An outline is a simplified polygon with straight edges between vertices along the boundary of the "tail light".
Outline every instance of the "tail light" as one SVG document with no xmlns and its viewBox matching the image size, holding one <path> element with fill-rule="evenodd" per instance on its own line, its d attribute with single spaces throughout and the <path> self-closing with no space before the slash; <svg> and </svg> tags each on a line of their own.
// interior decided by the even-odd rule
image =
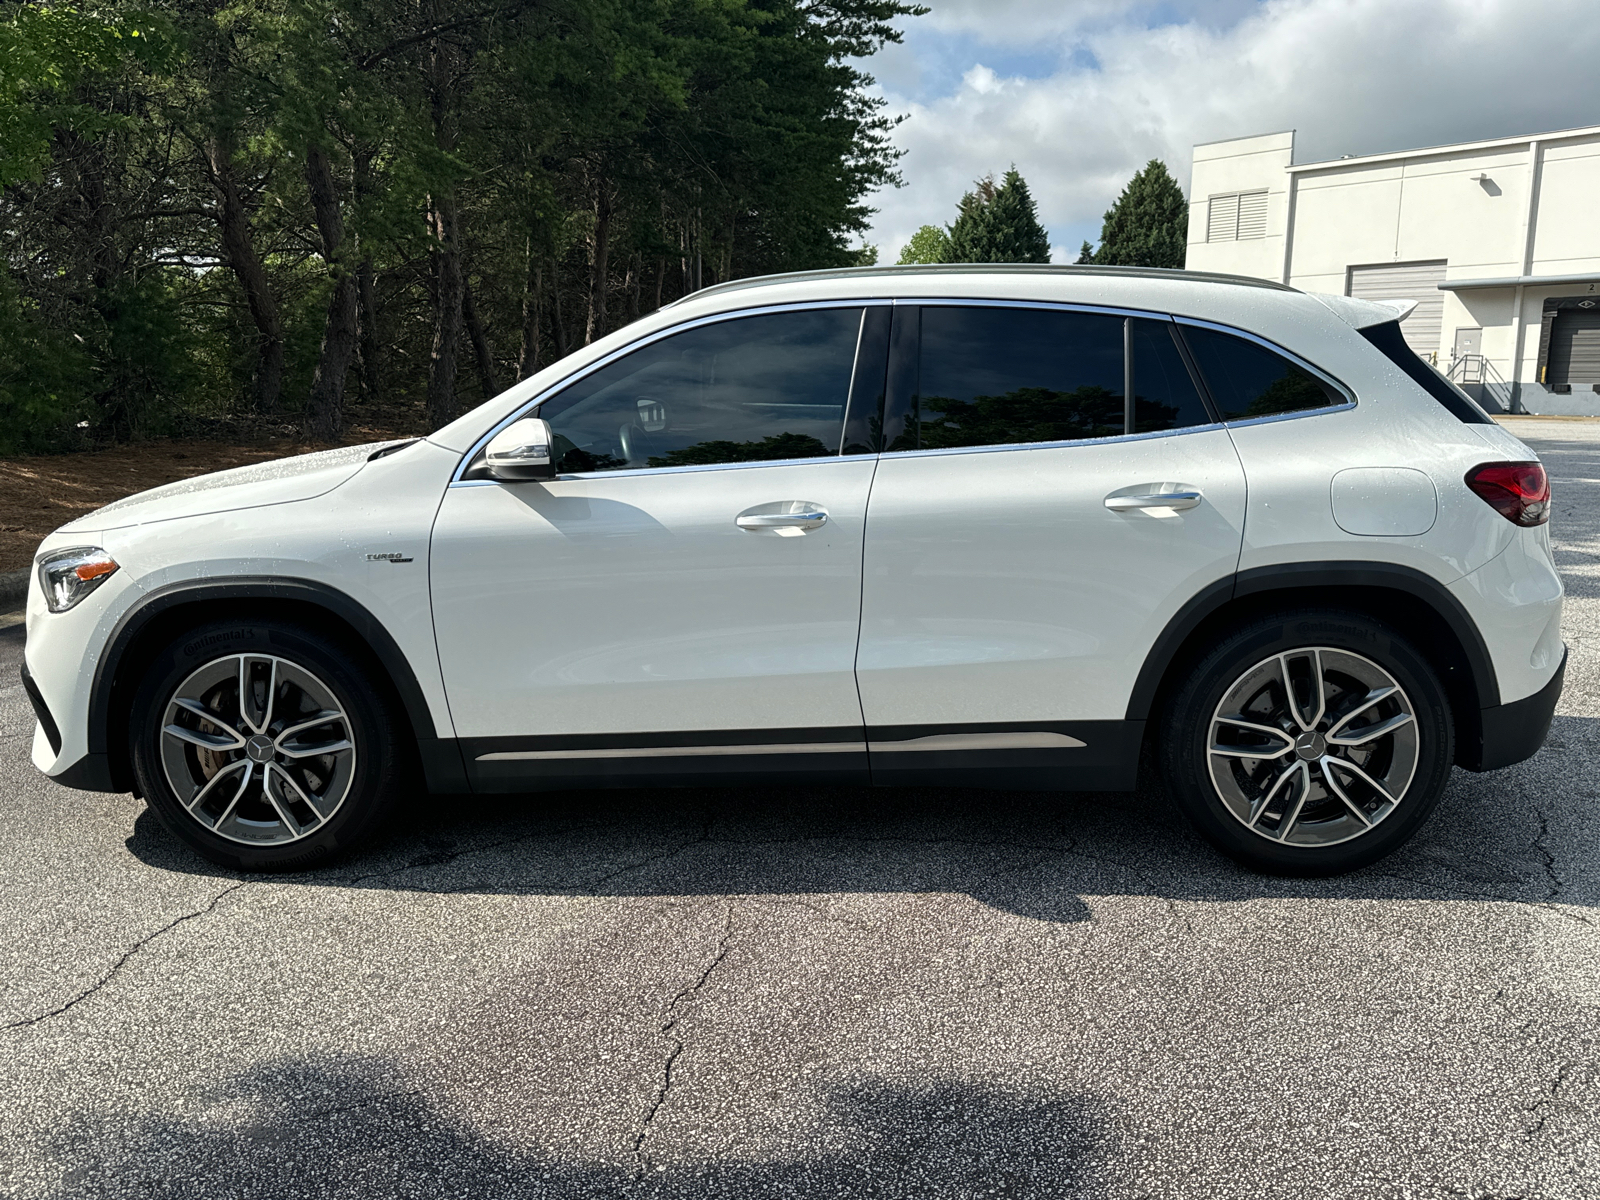
<svg viewBox="0 0 1600 1200">
<path fill-rule="evenodd" d="M 1516 525 L 1524 527 L 1534 527 L 1545 523 L 1549 517 L 1550 489 L 1547 474 L 1540 463 L 1489 463 L 1474 468 L 1465 475 L 1466 485 L 1487 503 Z"/>
</svg>

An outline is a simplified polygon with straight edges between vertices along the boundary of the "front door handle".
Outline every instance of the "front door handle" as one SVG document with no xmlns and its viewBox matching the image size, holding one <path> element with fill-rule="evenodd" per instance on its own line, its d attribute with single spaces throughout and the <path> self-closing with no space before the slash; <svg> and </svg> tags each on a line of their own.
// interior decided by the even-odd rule
<svg viewBox="0 0 1600 1200">
<path fill-rule="evenodd" d="M 822 506 L 811 503 L 791 501 L 759 506 L 739 514 L 734 521 L 738 528 L 753 532 L 773 532 L 783 536 L 793 536 L 822 527 L 828 521 L 828 513 Z"/>
<path fill-rule="evenodd" d="M 1203 496 L 1200 491 L 1175 491 L 1169 492 L 1128 495 L 1109 495 L 1104 500 L 1105 507 L 1113 511 L 1127 511 L 1147 509 L 1168 509 L 1176 511 L 1186 511 L 1199 505 Z"/>
</svg>

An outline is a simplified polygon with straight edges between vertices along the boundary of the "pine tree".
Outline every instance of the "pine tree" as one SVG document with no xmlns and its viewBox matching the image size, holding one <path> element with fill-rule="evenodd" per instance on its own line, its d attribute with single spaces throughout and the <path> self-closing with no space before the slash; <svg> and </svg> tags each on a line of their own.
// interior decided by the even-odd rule
<svg viewBox="0 0 1600 1200">
<path fill-rule="evenodd" d="M 952 261 L 949 236 L 943 228 L 932 224 L 923 226 L 916 231 L 906 245 L 897 261 L 897 265 L 922 264 L 938 264 Z"/>
<path fill-rule="evenodd" d="M 1160 160 L 1153 159 L 1132 178 L 1110 210 L 1105 213 L 1100 246 L 1090 260 L 1080 256 L 1079 262 L 1091 261 L 1097 264 L 1181 268 L 1185 265 L 1188 218 L 1187 202 L 1180 188 Z"/>
<path fill-rule="evenodd" d="M 997 187 L 991 175 L 976 182 L 974 191 L 963 196 L 956 221 L 949 227 L 950 261 L 981 263 L 1027 262 L 1047 264 L 1050 260 L 1049 236 L 1038 220 L 1035 205 L 1025 181 L 1013 166 Z"/>
</svg>

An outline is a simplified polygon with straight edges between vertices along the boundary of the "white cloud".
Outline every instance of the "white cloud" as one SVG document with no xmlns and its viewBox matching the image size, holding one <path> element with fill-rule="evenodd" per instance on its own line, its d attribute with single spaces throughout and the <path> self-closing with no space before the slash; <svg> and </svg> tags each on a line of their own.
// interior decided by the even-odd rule
<svg viewBox="0 0 1600 1200">
<path fill-rule="evenodd" d="M 1559 0 L 1201 0 L 1186 5 L 1179 24 L 1150 5 L 1094 0 L 1072 5 L 1038 0 L 953 0 L 909 27 L 906 44 L 865 65 L 880 74 L 891 111 L 910 114 L 897 133 L 907 188 L 882 191 L 872 202 L 881 210 L 871 237 L 891 262 L 917 226 L 952 219 L 956 203 L 975 178 L 1016 165 L 1029 182 L 1060 259 L 1074 257 L 1078 240 L 1098 235 L 1100 217 L 1132 173 L 1153 157 L 1163 159 L 1186 189 L 1192 144 L 1295 127 L 1299 161 L 1541 131 L 1600 122 L 1600 25 L 1586 5 Z M 925 83 L 932 74 L 949 79 L 942 93 Z"/>
</svg>

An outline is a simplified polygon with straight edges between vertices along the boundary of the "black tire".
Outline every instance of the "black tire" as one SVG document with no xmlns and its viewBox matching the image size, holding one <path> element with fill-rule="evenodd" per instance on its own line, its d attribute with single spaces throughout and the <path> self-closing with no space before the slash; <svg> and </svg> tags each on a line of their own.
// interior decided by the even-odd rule
<svg viewBox="0 0 1600 1200">
<path fill-rule="evenodd" d="M 130 757 L 142 795 L 165 827 L 203 856 L 223 866 L 242 871 L 286 871 L 321 866 L 357 846 L 385 822 L 402 791 L 401 724 L 392 699 L 356 658 L 316 631 L 279 621 L 239 619 L 212 623 L 185 632 L 155 657 L 136 690 L 130 715 Z M 274 756 L 269 745 L 212 751 L 165 732 L 169 720 L 219 744 L 233 737 L 232 726 L 251 732 L 238 698 L 247 687 L 258 706 L 270 692 L 280 712 L 253 707 L 265 730 L 249 740 L 279 743 L 301 757 Z M 207 708 L 230 721 L 213 724 L 177 708 L 176 692 L 215 677 Z M 340 718 L 320 724 L 307 735 L 294 735 L 290 727 L 334 710 L 324 707 L 330 695 Z M 195 816 L 187 805 L 209 779 L 225 774 L 211 794 L 200 796 Z M 299 736 L 317 739 L 308 745 L 334 747 L 334 753 L 307 758 Z M 273 796 L 251 790 L 251 778 L 271 781 Z M 234 811 L 218 812 L 241 777 Z M 228 663 L 236 673 L 229 710 Z M 315 790 L 326 775 L 325 796 Z"/>
<path fill-rule="evenodd" d="M 1224 853 L 1258 872 L 1315 877 L 1342 873 L 1374 863 L 1408 841 L 1428 818 L 1443 793 L 1454 757 L 1453 724 L 1448 699 L 1427 659 L 1399 631 L 1364 613 L 1308 607 L 1260 619 L 1226 633 L 1191 669 L 1162 709 L 1159 755 L 1168 792 L 1199 832 Z M 1360 747 L 1329 743 L 1326 736 L 1372 739 Z M 1320 692 L 1326 716 L 1306 728 Z M 1252 747 L 1280 756 L 1253 760 L 1241 754 Z M 1399 687 L 1393 693 L 1378 687 L 1383 672 Z"/>
</svg>

